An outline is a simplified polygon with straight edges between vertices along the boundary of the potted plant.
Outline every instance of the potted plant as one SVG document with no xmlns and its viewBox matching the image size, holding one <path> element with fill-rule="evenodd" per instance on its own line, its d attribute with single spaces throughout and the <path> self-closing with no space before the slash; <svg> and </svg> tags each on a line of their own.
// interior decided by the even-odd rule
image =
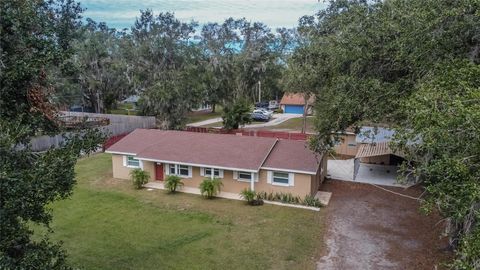
<svg viewBox="0 0 480 270">
<path fill-rule="evenodd" d="M 175 175 L 170 175 L 165 179 L 164 186 L 165 188 L 169 190 L 170 193 L 175 193 L 177 189 L 178 188 L 182 187 L 184 184 L 181 180 L 181 178 Z"/>
</svg>

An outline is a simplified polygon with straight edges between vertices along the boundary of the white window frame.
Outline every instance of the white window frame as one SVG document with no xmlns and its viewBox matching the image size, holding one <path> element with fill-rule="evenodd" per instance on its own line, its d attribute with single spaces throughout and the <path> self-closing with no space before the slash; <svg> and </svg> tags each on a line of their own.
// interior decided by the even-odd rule
<svg viewBox="0 0 480 270">
<path fill-rule="evenodd" d="M 132 168 L 139 168 L 143 167 L 141 165 L 142 162 L 140 160 L 136 159 L 135 160 L 135 156 L 129 155 L 125 155 L 124 157 L 123 155 L 124 162 L 123 162 L 125 167 Z M 132 159 L 138 162 L 138 165 L 131 165 L 130 166 L 129 161 L 132 161 L 128 159 Z"/>
<path fill-rule="evenodd" d="M 187 165 L 177 164 L 166 164 L 166 171 L 167 175 L 175 175 L 184 178 L 191 178 L 192 176 L 192 167 Z M 188 174 L 181 174 L 181 166 L 186 167 L 188 172 Z M 173 167 L 173 171 L 176 173 L 172 173 L 172 169 Z M 184 167 L 183 169 L 185 169 Z"/>
<path fill-rule="evenodd" d="M 237 180 L 239 181 L 250 182 L 252 178 L 253 174 L 252 172 L 238 171 L 237 174 Z M 240 175 L 243 174 L 248 174 L 251 176 L 247 178 L 242 178 Z"/>
<path fill-rule="evenodd" d="M 214 174 L 213 177 L 215 178 L 222 178 L 224 177 L 224 173 L 222 169 L 207 167 L 201 167 L 200 172 L 201 176 L 210 177 L 212 177 L 213 176 L 209 173 L 207 173 L 207 171 L 211 171 L 213 169 Z M 216 175 L 216 172 L 218 172 L 218 175 Z"/>
<path fill-rule="evenodd" d="M 294 186 L 294 173 L 290 172 L 280 171 L 268 171 L 267 174 L 267 183 L 272 185 L 288 187 L 289 186 Z M 277 173 L 288 174 L 288 183 L 275 182 L 274 179 L 274 174 Z"/>
<path fill-rule="evenodd" d="M 287 186 L 291 185 L 290 184 L 290 180 L 289 173 L 286 172 L 274 171 L 272 173 L 272 185 Z M 277 182 L 276 183 L 275 178 L 285 179 L 287 180 L 285 184 L 285 182 Z M 276 177 L 275 174 L 283 174 L 287 176 L 285 177 Z"/>
</svg>

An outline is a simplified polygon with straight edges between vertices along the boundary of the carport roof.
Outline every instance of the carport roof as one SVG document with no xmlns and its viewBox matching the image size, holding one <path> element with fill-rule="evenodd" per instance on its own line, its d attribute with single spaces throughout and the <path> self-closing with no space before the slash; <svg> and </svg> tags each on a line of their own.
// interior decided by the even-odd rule
<svg viewBox="0 0 480 270">
<path fill-rule="evenodd" d="M 361 158 L 378 156 L 387 155 L 394 154 L 392 155 L 403 156 L 399 153 L 393 152 L 389 146 L 389 142 L 387 141 L 383 141 L 385 142 L 380 142 L 369 144 L 361 144 L 359 148 L 355 157 L 356 158 Z"/>
</svg>

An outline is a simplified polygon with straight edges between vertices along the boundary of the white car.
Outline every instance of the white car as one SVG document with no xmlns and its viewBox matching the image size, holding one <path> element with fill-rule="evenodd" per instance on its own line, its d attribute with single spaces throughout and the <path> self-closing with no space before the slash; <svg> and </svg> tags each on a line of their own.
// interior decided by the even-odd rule
<svg viewBox="0 0 480 270">
<path fill-rule="evenodd" d="M 270 111 L 264 108 L 260 108 L 256 109 L 252 112 L 254 113 L 258 113 L 263 114 L 269 116 L 269 117 L 273 115 L 273 111 Z"/>
</svg>

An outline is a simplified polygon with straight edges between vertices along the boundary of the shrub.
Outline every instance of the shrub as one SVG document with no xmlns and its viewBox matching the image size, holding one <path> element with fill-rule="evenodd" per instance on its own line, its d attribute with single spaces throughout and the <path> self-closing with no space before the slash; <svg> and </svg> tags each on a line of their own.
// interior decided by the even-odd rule
<svg viewBox="0 0 480 270">
<path fill-rule="evenodd" d="M 138 169 L 133 169 L 130 173 L 131 178 L 134 186 L 137 190 L 138 189 L 142 188 L 143 185 L 147 183 L 150 177 L 149 173 L 146 171 L 136 168 Z"/>
<path fill-rule="evenodd" d="M 303 204 L 307 206 L 317 207 L 321 207 L 321 204 L 319 200 L 313 196 L 311 195 L 306 195 L 303 201 Z"/>
<path fill-rule="evenodd" d="M 170 191 L 172 193 L 176 192 L 177 188 L 179 188 L 185 184 L 181 181 L 181 178 L 175 175 L 169 175 L 165 180 L 164 187 Z"/>
<path fill-rule="evenodd" d="M 209 178 L 205 178 L 200 185 L 200 191 L 202 195 L 209 199 L 213 198 L 214 196 L 220 192 L 220 189 L 223 184 L 218 178 L 211 179 Z"/>
<path fill-rule="evenodd" d="M 240 192 L 241 197 L 246 200 L 248 204 L 253 205 L 251 206 L 263 205 L 263 201 L 261 197 L 263 195 L 261 194 L 249 189 L 245 189 Z"/>
<path fill-rule="evenodd" d="M 237 129 L 241 126 L 246 124 L 251 123 L 252 119 L 251 118 L 251 111 L 250 106 L 245 99 L 239 99 L 232 104 L 226 105 L 223 110 L 222 116 L 223 122 L 223 127 L 228 130 Z"/>
</svg>

